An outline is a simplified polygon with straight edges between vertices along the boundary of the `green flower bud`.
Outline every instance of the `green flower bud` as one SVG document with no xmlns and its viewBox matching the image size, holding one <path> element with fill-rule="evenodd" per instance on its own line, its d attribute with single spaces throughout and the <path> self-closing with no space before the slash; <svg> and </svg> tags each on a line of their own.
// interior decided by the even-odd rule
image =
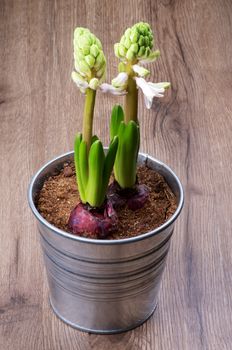
<svg viewBox="0 0 232 350">
<path fill-rule="evenodd" d="M 78 35 L 82 35 L 84 31 L 85 31 L 89 30 L 82 27 L 77 27 L 76 29 L 75 27 L 74 34 L 74 38 L 80 36 Z"/>
<path fill-rule="evenodd" d="M 148 23 L 140 22 L 130 28 L 126 29 L 125 33 L 121 38 L 120 43 L 117 43 L 114 48 L 115 50 L 115 55 L 119 58 L 126 61 L 133 61 L 133 63 L 140 60 L 144 58 L 148 58 L 151 53 L 152 48 L 154 43 L 153 36 L 151 29 Z"/>
<path fill-rule="evenodd" d="M 75 61 L 79 61 L 83 60 L 85 56 L 84 55 L 81 51 L 74 51 L 74 57 Z"/>
<path fill-rule="evenodd" d="M 97 78 L 101 79 L 99 80 L 102 81 L 105 77 L 106 64 L 104 64 L 97 72 L 96 74 Z"/>
<path fill-rule="evenodd" d="M 131 28 L 127 28 L 125 32 L 125 36 L 127 37 L 130 36 L 131 32 Z"/>
<path fill-rule="evenodd" d="M 89 83 L 89 87 L 94 90 L 96 90 L 98 88 L 99 84 L 99 80 L 96 78 L 92 78 L 94 79 L 91 79 Z"/>
<path fill-rule="evenodd" d="M 138 53 L 138 57 L 142 57 L 145 53 L 145 49 L 146 50 L 145 46 L 141 46 Z"/>
<path fill-rule="evenodd" d="M 100 40 L 86 28 L 79 27 L 74 30 L 74 41 L 73 39 L 74 46 L 74 58 L 75 68 L 80 75 L 83 76 L 86 82 L 90 83 L 91 79 L 91 84 L 93 88 L 97 86 L 97 81 L 103 77 L 105 72 L 106 64 L 106 60 L 104 54 L 102 50 L 102 46 Z M 92 80 L 97 77 L 99 79 Z"/>
<path fill-rule="evenodd" d="M 121 72 L 126 72 L 126 65 L 122 62 L 120 62 L 118 66 L 118 71 Z"/>
<path fill-rule="evenodd" d="M 126 57 L 128 61 L 132 61 L 135 57 L 135 53 L 131 48 L 127 51 L 126 56 Z"/>
<path fill-rule="evenodd" d="M 146 47 L 149 47 L 150 41 L 149 42 L 149 37 L 147 36 L 144 37 L 144 42 Z"/>
<path fill-rule="evenodd" d="M 149 56 L 151 52 L 150 48 L 148 47 L 147 47 L 145 52 L 145 56 L 148 57 L 149 57 Z"/>
<path fill-rule="evenodd" d="M 85 55 L 85 60 L 89 67 L 90 68 L 92 68 L 93 67 L 95 62 L 95 58 L 91 55 L 87 55 L 86 57 Z"/>
<path fill-rule="evenodd" d="M 120 44 L 124 45 L 126 37 L 125 36 L 124 34 L 121 38 L 120 43 Z"/>
<path fill-rule="evenodd" d="M 137 30 L 135 29 L 134 29 L 131 34 L 130 37 L 131 42 L 133 43 L 137 43 L 139 39 L 139 34 Z"/>
<path fill-rule="evenodd" d="M 94 68 L 97 70 L 98 70 L 106 63 L 104 54 L 101 52 L 100 52 L 96 59 Z"/>
<path fill-rule="evenodd" d="M 78 64 L 80 72 L 84 73 L 86 76 L 90 78 L 91 76 L 91 71 L 87 63 L 83 60 L 79 62 L 78 63 Z"/>
<path fill-rule="evenodd" d="M 139 27 L 139 29 L 141 33 L 141 34 L 146 35 L 148 30 L 148 26 L 150 25 L 146 26 L 145 23 L 141 23 Z"/>
<path fill-rule="evenodd" d="M 82 48 L 82 51 L 83 55 L 89 55 L 90 51 L 90 47 L 88 46 L 86 46 Z"/>
<path fill-rule="evenodd" d="M 131 45 L 131 41 L 130 41 L 129 37 L 126 37 L 125 41 L 124 42 L 124 46 L 127 48 L 125 49 L 129 49 Z"/>
<path fill-rule="evenodd" d="M 115 54 L 116 57 L 120 58 L 119 49 L 120 44 L 118 43 L 117 42 L 114 46 L 114 50 Z"/>
<path fill-rule="evenodd" d="M 95 42 L 97 46 L 98 46 L 101 51 L 102 49 L 102 45 L 99 39 L 95 37 Z"/>
<path fill-rule="evenodd" d="M 78 42 L 77 40 L 79 48 L 83 50 L 85 48 L 89 48 L 92 43 L 92 42 L 88 34 L 87 33 L 84 37 L 84 35 L 80 36 Z"/>
<path fill-rule="evenodd" d="M 138 50 L 139 48 L 137 43 L 135 43 L 131 45 L 130 50 L 132 50 L 136 55 L 138 52 Z"/>
<path fill-rule="evenodd" d="M 119 55 L 123 57 L 126 55 L 126 51 L 127 51 L 125 47 L 121 44 L 119 44 Z"/>
<path fill-rule="evenodd" d="M 138 43 L 140 47 L 145 45 L 145 41 L 143 36 L 141 34 L 138 41 Z"/>
<path fill-rule="evenodd" d="M 96 38 L 94 34 L 90 33 L 90 37 L 93 45 L 94 44 L 96 43 Z M 101 44 L 99 40 L 100 45 L 101 47 Z"/>
<path fill-rule="evenodd" d="M 90 48 L 90 54 L 94 57 L 96 58 L 98 55 L 100 51 L 99 50 L 98 46 L 95 44 L 93 44 Z"/>
</svg>

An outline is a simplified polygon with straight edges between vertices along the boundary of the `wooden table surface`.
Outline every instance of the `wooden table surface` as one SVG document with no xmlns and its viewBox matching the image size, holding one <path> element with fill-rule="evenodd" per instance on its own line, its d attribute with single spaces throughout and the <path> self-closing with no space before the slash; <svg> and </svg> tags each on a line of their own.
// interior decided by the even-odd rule
<svg viewBox="0 0 232 350">
<path fill-rule="evenodd" d="M 101 0 L 95 1 L 47 0 L 0 0 L 0 150 L 1 186 L 0 190 L 1 206 L 0 279 L 0 350 L 100 349 L 125 350 L 134 349 L 165 350 L 232 349 L 232 192 L 231 178 L 232 170 L 232 41 L 232 2 L 228 0 L 185 0 L 135 1 Z M 72 149 L 74 135 L 81 127 L 83 98 L 70 79 L 73 63 L 72 37 L 75 26 L 87 26 L 101 38 L 108 61 L 108 82 L 116 74 L 117 62 L 113 52 L 113 44 L 118 40 L 125 28 L 140 20 L 150 22 L 156 34 L 156 47 L 161 50 L 161 58 L 151 66 L 151 81 L 171 81 L 172 87 L 164 99 L 156 100 L 153 110 L 145 110 L 142 95 L 139 99 L 139 112 L 142 136 L 141 149 L 170 165 L 179 176 L 184 186 L 186 199 L 184 209 L 177 223 L 159 297 L 159 304 L 156 312 L 148 322 L 131 332 L 109 336 L 91 335 L 77 331 L 64 324 L 53 315 L 48 303 L 48 290 L 35 222 L 27 202 L 27 187 L 32 174 L 47 161 L 60 154 Z M 96 105 L 95 122 L 95 131 L 107 144 L 110 109 L 115 102 L 122 102 L 121 97 L 102 96 L 99 92 Z"/>
</svg>

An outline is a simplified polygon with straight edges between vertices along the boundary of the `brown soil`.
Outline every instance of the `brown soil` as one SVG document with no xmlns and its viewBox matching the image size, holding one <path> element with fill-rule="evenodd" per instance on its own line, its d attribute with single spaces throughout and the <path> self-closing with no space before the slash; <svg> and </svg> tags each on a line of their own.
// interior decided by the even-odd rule
<svg viewBox="0 0 232 350">
<path fill-rule="evenodd" d="M 161 175 L 145 166 L 138 167 L 138 182 L 146 185 L 149 190 L 149 198 L 144 207 L 135 211 L 125 208 L 117 210 L 119 221 L 119 230 L 112 235 L 107 239 L 120 239 L 140 235 L 158 227 L 170 218 L 177 208 L 176 198 L 164 179 Z M 67 225 L 70 213 L 80 200 L 79 194 L 77 189 L 74 165 L 65 163 L 62 171 L 57 175 L 49 177 L 45 182 L 39 194 L 37 207 L 41 215 L 50 223 L 62 230 L 69 232 Z"/>
</svg>

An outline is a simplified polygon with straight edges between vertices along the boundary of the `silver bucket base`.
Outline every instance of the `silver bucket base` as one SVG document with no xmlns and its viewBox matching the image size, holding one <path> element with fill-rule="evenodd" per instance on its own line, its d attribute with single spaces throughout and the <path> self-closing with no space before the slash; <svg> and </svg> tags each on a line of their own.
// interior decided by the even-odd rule
<svg viewBox="0 0 232 350">
<path fill-rule="evenodd" d="M 76 324 L 71 322 L 62 316 L 56 309 L 53 305 L 52 300 L 51 302 L 51 297 L 49 297 L 49 301 L 52 309 L 56 316 L 62 321 L 66 324 L 78 330 L 88 333 L 97 334 L 108 335 L 113 334 L 117 334 L 129 331 L 134 329 L 140 326 L 148 320 L 152 316 L 155 311 L 157 307 L 157 303 L 156 305 L 152 312 L 148 314 L 148 316 L 141 321 L 127 328 L 114 329 L 110 330 L 90 329 L 82 327 Z"/>
</svg>

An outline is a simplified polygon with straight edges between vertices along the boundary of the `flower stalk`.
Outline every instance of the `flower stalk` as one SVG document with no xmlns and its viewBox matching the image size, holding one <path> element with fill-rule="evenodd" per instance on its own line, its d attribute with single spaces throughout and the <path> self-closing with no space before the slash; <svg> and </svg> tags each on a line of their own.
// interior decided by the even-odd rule
<svg viewBox="0 0 232 350">
<path fill-rule="evenodd" d="M 132 69 L 130 64 L 129 63 L 127 69 L 128 78 L 127 89 L 127 93 L 125 96 L 125 123 L 127 124 L 131 120 L 138 124 L 138 116 L 137 118 L 138 110 L 138 90 L 136 85 L 136 81 L 134 79 L 135 74 L 134 73 Z"/>
<path fill-rule="evenodd" d="M 83 124 L 82 133 L 83 141 L 85 141 L 87 146 L 87 152 L 89 152 L 91 146 L 92 138 L 93 119 L 94 117 L 94 109 L 96 94 L 96 90 L 90 89 L 92 88 L 87 88 L 86 93 L 84 111 Z"/>
</svg>

